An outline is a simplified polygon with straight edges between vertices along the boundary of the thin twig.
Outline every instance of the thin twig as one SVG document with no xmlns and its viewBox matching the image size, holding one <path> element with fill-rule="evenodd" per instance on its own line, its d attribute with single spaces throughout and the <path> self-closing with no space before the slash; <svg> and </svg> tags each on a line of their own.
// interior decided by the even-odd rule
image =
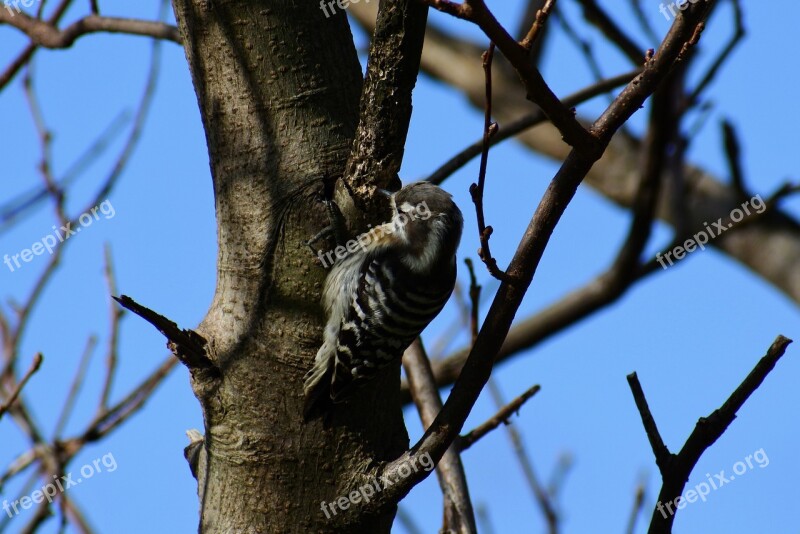
<svg viewBox="0 0 800 534">
<path fill-rule="evenodd" d="M 722 405 L 708 416 L 700 418 L 679 453 L 670 455 L 669 460 L 665 461 L 665 455 L 670 453 L 663 443 L 635 373 L 628 377 L 632 392 L 644 424 L 647 435 L 656 456 L 656 460 L 662 475 L 662 485 L 658 498 L 658 505 L 653 512 L 648 534 L 669 534 L 672 529 L 675 513 L 666 514 L 659 510 L 663 503 L 671 502 L 681 495 L 694 467 L 706 449 L 715 443 L 733 421 L 738 411 L 774 368 L 792 341 L 780 334 L 753 369 Z"/>
<path fill-rule="evenodd" d="M 640 483 L 637 486 L 635 490 L 634 501 L 628 520 L 626 530 L 626 534 L 635 534 L 636 522 L 644 507 L 645 498 L 646 494 L 645 489 L 645 485 Z"/>
<path fill-rule="evenodd" d="M 152 42 L 150 58 L 150 63 L 146 80 L 129 135 L 119 155 L 104 182 L 88 205 L 84 212 L 97 205 L 108 197 L 122 174 L 140 139 L 155 96 L 161 69 L 161 58 L 162 42 L 157 39 Z M 157 20 L 162 21 L 167 17 L 169 3 L 161 1 Z"/>
<path fill-rule="evenodd" d="M 584 18 L 600 30 L 608 39 L 612 44 L 616 45 L 619 50 L 623 52 L 634 65 L 641 63 L 644 56 L 645 47 L 639 45 L 615 23 L 613 18 L 608 15 L 597 3 L 596 0 L 578 0 L 578 2 L 583 8 Z"/>
<path fill-rule="evenodd" d="M 53 433 L 53 439 L 58 440 L 62 437 L 62 433 L 71 414 L 74 407 L 81 388 L 84 383 L 88 365 L 97 343 L 97 338 L 93 335 L 88 338 L 83 354 L 80 359 L 75 375 L 73 379 L 68 393 L 56 422 Z"/>
<path fill-rule="evenodd" d="M 527 34 L 520 44 L 528 51 L 530 51 L 532 46 L 537 40 L 543 29 L 550 14 L 555 7 L 555 0 L 547 0 L 541 10 L 537 10 L 535 20 Z"/>
<path fill-rule="evenodd" d="M 629 0 L 629 3 L 637 21 L 648 39 L 652 42 L 657 42 L 658 38 L 643 9 L 642 8 L 642 0 Z"/>
<path fill-rule="evenodd" d="M 118 402 L 102 414 L 97 415 L 83 432 L 76 438 L 65 440 L 63 445 L 65 449 L 76 452 L 86 443 L 94 442 L 107 435 L 140 409 L 151 396 L 156 389 L 176 366 L 178 361 L 174 358 L 167 358 L 147 377 L 141 383 Z"/>
<path fill-rule="evenodd" d="M 404 507 L 405 506 L 399 505 L 397 512 L 397 521 L 401 524 L 408 534 L 422 534 L 423 532 L 418 526 L 411 515 Z"/>
<path fill-rule="evenodd" d="M 633 395 L 636 405 L 641 417 L 643 425 L 655 457 L 657 466 L 664 477 L 670 468 L 673 457 L 664 443 L 656 424 L 655 420 L 651 412 L 636 373 L 634 372 L 626 377 Z"/>
<path fill-rule="evenodd" d="M 607 92 L 615 88 L 628 83 L 642 72 L 641 68 L 601 81 L 578 91 L 562 99 L 565 105 L 573 107 Z M 481 155 L 484 145 L 483 135 L 482 137 L 451 158 L 426 178 L 426 180 L 439 185 L 447 178 L 465 165 L 475 157 Z M 547 121 L 547 117 L 540 109 L 530 114 L 522 117 L 499 128 L 497 133 L 490 138 L 491 147 L 524 131 Z"/>
<path fill-rule="evenodd" d="M 557 534 L 560 526 L 560 519 L 550 495 L 543 487 L 535 471 L 530 455 L 525 449 L 521 436 L 514 425 L 507 424 L 505 429 L 513 448 L 515 455 L 535 500 L 547 524 L 549 534 Z M 501 407 L 505 402 L 497 382 L 490 378 L 488 382 L 488 388 L 496 406 Z"/>
<path fill-rule="evenodd" d="M 465 451 L 473 445 L 479 440 L 502 424 L 509 424 L 509 420 L 515 413 L 517 414 L 522 405 L 535 395 L 541 389 L 540 385 L 534 385 L 519 396 L 503 407 L 492 417 L 460 438 L 459 442 L 461 451 Z"/>
<path fill-rule="evenodd" d="M 0 90 L 2 90 L 16 75 L 22 68 L 29 63 L 35 53 L 39 49 L 37 45 L 31 41 L 23 50 L 9 65 L 0 76 Z M 49 25 L 57 25 L 71 4 L 72 0 L 61 0 L 51 16 L 47 21 Z M 44 6 L 44 2 L 40 2 L 40 7 Z"/>
<path fill-rule="evenodd" d="M 551 474 L 547 487 L 547 492 L 554 501 L 558 497 L 565 484 L 567 476 L 574 465 L 574 461 L 572 455 L 566 451 L 560 454 L 555 467 Z"/>
<path fill-rule="evenodd" d="M 144 36 L 170 41 L 180 44 L 180 36 L 178 30 L 175 26 L 159 22 L 143 20 L 100 16 L 94 14 L 83 17 L 61 31 L 52 23 L 39 20 L 24 13 L 12 13 L 8 10 L 0 10 L 0 23 L 4 23 L 19 29 L 29 37 L 34 44 L 47 48 L 55 49 L 68 48 L 72 46 L 76 39 L 88 34 L 100 32 L 115 33 Z"/>
<path fill-rule="evenodd" d="M 22 378 L 18 383 L 13 391 L 9 394 L 4 403 L 0 404 L 0 417 L 2 417 L 15 402 L 26 384 L 33 374 L 38 371 L 44 358 L 41 353 L 36 353 L 30 367 Z"/>
<path fill-rule="evenodd" d="M 573 111 L 565 106 L 556 96 L 544 80 L 538 69 L 528 61 L 528 51 L 510 35 L 496 19 L 483 0 L 468 0 L 461 4 L 446 0 L 424 0 L 428 5 L 451 15 L 475 23 L 497 47 L 516 70 L 525 88 L 527 98 L 540 107 L 561 133 L 565 142 L 574 147 L 578 147 L 590 153 L 596 153 L 600 148 L 597 139 L 578 122 Z"/>
<path fill-rule="evenodd" d="M 694 106 L 701 94 L 710 84 L 716 78 L 719 71 L 725 63 L 731 56 L 736 47 L 746 35 L 746 31 L 744 27 L 742 10 L 740 0 L 733 0 L 734 18 L 734 32 L 730 39 L 717 56 L 700 81 L 691 93 L 686 99 L 686 107 Z"/>
<path fill-rule="evenodd" d="M 441 531 L 462 534 L 476 533 L 477 529 L 465 473 L 458 446 L 454 443 L 437 464 L 437 473 L 444 500 L 444 523 Z M 426 355 L 419 337 L 405 352 L 402 360 L 409 384 L 423 427 L 427 428 L 431 424 L 442 407 L 442 401 L 434 382 L 429 360 Z"/>
<path fill-rule="evenodd" d="M 107 408 L 115 375 L 118 360 L 119 340 L 119 333 L 121 320 L 124 315 L 124 310 L 118 307 L 113 298 L 109 299 L 110 307 L 109 311 L 110 315 L 110 334 L 106 354 L 106 373 L 98 406 L 98 410 L 103 410 Z M 104 250 L 105 266 L 104 273 L 109 294 L 111 296 L 117 294 L 117 289 L 110 246 L 107 244 Z"/>
<path fill-rule="evenodd" d="M 743 171 L 741 161 L 741 151 L 740 144 L 736 130 L 732 123 L 727 120 L 723 120 L 721 125 L 723 136 L 723 143 L 727 162 L 730 174 L 731 184 L 741 200 L 748 199 L 752 196 L 748 192 L 745 184 Z"/>
<path fill-rule="evenodd" d="M 482 287 L 478 285 L 473 263 L 470 258 L 465 258 L 464 262 L 468 269 L 470 279 L 469 294 L 470 300 L 469 321 L 471 337 L 471 344 L 474 344 L 479 332 L 479 307 Z"/>
<path fill-rule="evenodd" d="M 479 173 L 477 184 L 472 184 L 469 189 L 472 200 L 475 205 L 479 238 L 481 246 L 478 251 L 479 256 L 486 266 L 491 275 L 501 281 L 510 281 L 508 275 L 497 266 L 496 259 L 492 257 L 489 242 L 494 228 L 486 225 L 483 204 L 490 139 L 497 131 L 497 124 L 491 121 L 492 97 L 492 80 L 491 71 L 495 45 L 491 42 L 488 50 L 482 55 L 485 78 L 485 87 L 486 95 L 484 119 L 483 139 Z"/>
<path fill-rule="evenodd" d="M 114 118 L 109 125 L 98 137 L 75 161 L 63 174 L 61 178 L 55 180 L 56 185 L 59 190 L 64 191 L 82 175 L 89 165 L 99 159 L 121 131 L 124 125 L 131 120 L 128 111 L 123 111 Z M 0 232 L 10 229 L 18 219 L 28 213 L 32 213 L 39 204 L 49 199 L 48 188 L 46 184 L 42 186 L 37 186 L 12 198 L 0 206 Z"/>
<path fill-rule="evenodd" d="M 168 345 L 178 359 L 191 370 L 200 369 L 216 369 L 213 363 L 207 354 L 205 349 L 206 341 L 202 336 L 193 330 L 187 329 L 181 330 L 174 322 L 146 307 L 141 305 L 125 294 L 120 297 L 113 297 L 121 306 L 141 317 L 152 325 L 168 339 Z"/>
</svg>

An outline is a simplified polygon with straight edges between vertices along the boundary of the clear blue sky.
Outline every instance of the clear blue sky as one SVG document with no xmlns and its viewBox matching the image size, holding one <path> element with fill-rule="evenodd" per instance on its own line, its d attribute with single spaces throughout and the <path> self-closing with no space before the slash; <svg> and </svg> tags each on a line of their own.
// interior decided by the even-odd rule
<svg viewBox="0 0 800 534">
<path fill-rule="evenodd" d="M 575 459 L 559 500 L 564 533 L 621 532 L 626 524 L 637 482 L 646 480 L 648 506 L 636 532 L 644 532 L 661 481 L 624 376 L 636 370 L 668 447 L 677 452 L 699 418 L 721 405 L 779 333 L 797 338 L 798 308 L 794 303 L 714 250 L 703 250 L 636 286 L 625 298 L 577 326 L 497 368 L 495 375 L 508 399 L 537 383 L 543 387 L 514 420 L 540 477 L 547 480 L 562 454 Z M 188 327 L 198 324 L 211 301 L 215 277 L 216 237 L 212 193 L 204 137 L 182 48 L 164 43 L 161 78 L 144 137 L 110 199 L 115 216 L 94 221 L 68 248 L 64 264 L 36 310 L 23 344 L 21 368 L 40 350 L 46 363 L 24 391 L 42 428 L 52 429 L 89 334 L 98 336 L 99 345 L 67 432 L 80 430 L 94 412 L 102 378 L 102 354 L 108 338 L 108 301 L 102 274 L 103 243 L 111 243 L 120 290 Z M 182 456 L 186 428 L 203 428 L 200 411 L 183 368 L 175 371 L 142 411 L 102 443 L 87 448 L 73 465 L 73 472 L 110 452 L 117 465 L 68 490 L 100 532 L 194 532 L 197 519 L 196 487 Z M 774 7 L 745 5 L 748 36 L 711 88 L 714 105 L 707 125 L 694 137 L 689 159 L 724 177 L 727 171 L 720 147 L 719 119 L 730 118 L 742 134 L 745 173 L 750 187 L 765 198 L 788 178 L 798 179 L 796 65 L 783 53 L 800 14 L 796 3 L 780 2 Z M 754 468 L 677 514 L 676 532 L 765 532 L 787 532 L 798 523 L 789 505 L 800 497 L 794 477 L 800 467 L 797 454 L 800 431 L 788 408 L 800 404 L 798 347 L 791 345 L 787 355 L 745 406 L 728 431 L 701 459 L 686 488 L 700 483 L 762 449 L 769 465 Z M 150 45 L 147 39 L 116 35 L 82 37 L 71 50 L 39 52 L 33 66 L 45 117 L 55 134 L 53 149 L 55 173 L 59 177 L 122 110 L 133 111 L 147 74 Z M 626 234 L 629 215 L 587 188 L 581 188 L 556 231 L 518 317 L 524 318 L 605 270 Z M 406 182 L 423 176 L 481 134 L 482 116 L 457 93 L 423 76 L 418 85 L 402 175 Z M 509 258 L 556 165 L 510 142 L 491 152 L 487 190 L 487 219 L 494 227 L 493 248 L 502 266 Z M 474 504 L 486 506 L 496 533 L 544 532 L 544 525 L 501 428 L 463 455 Z M 0 94 L 1 203 L 37 185 L 38 141 L 18 79 Z M 119 398 L 160 363 L 167 354 L 162 336 L 141 320 L 129 316 L 123 327 L 120 367 L 112 398 Z M 568 94 L 592 81 L 583 61 L 560 35 L 543 71 L 557 93 Z M 401 505 L 427 533 L 438 530 L 441 518 L 441 497 L 433 475 L 410 494 Z M 0 254 L 15 254 L 48 234 L 54 220 L 50 209 L 41 209 L 12 231 L 0 234 Z M 467 220 L 460 255 L 474 257 L 477 244 L 475 222 L 467 189 L 478 173 L 474 162 L 445 183 L 464 211 Z M 93 195 L 123 143 L 119 137 L 108 154 L 95 163 L 72 189 L 67 203 L 75 214 Z M 0 296 L 23 300 L 47 259 L 40 256 L 13 273 L 0 265 Z M 702 57 L 707 61 L 731 31 L 727 1 L 702 37 Z M 6 466 L 25 445 L 7 416 L 0 424 L 0 466 Z M 101 5 L 106 15 L 154 18 L 156 1 L 136 3 L 109 2 Z M 0 64 L 6 65 L 26 43 L 17 31 L 0 27 Z M 451 304 L 424 335 L 430 347 L 454 320 L 458 309 Z M 490 1 L 502 21 L 514 29 L 522 0 Z M 592 32 L 608 76 L 629 69 L 616 54 L 604 54 L 600 36 Z M 434 12 L 430 20 L 485 43 L 474 29 Z M 495 411 L 490 398 L 482 396 L 465 427 L 480 424 Z M 640 35 L 622 2 L 603 2 L 621 25 Z M 643 6 L 660 36 L 669 28 L 654 0 Z M 672 234 L 659 225 L 647 253 L 661 252 Z M 406 412 L 412 441 L 421 434 L 415 411 Z M 578 108 L 585 115 L 597 114 L 606 101 L 601 98 Z M 33 512 L 27 510 L 10 524 L 8 532 L 16 532 Z M 21 485 L 12 482 L 0 499 L 17 498 Z M 792 198 L 783 207 L 800 216 L 800 201 Z M 572 2 L 563 2 L 571 21 L 580 21 Z M 632 120 L 634 131 L 642 128 L 644 112 Z M 490 278 L 480 268 L 480 280 L 491 290 Z M 75 8 L 65 19 L 72 20 L 85 13 Z M 656 45 L 639 36 L 644 47 Z M 46 532 L 57 531 L 53 520 Z"/>
</svg>

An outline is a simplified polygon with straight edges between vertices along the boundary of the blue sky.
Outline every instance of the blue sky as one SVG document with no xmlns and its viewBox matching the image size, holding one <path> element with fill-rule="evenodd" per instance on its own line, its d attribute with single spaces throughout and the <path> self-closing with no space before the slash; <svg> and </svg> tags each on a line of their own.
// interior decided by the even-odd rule
<svg viewBox="0 0 800 534">
<path fill-rule="evenodd" d="M 699 418 L 719 407 L 779 334 L 797 338 L 798 306 L 716 250 L 696 251 L 679 264 L 642 282 L 620 301 L 496 369 L 495 377 L 509 400 L 537 382 L 543 389 L 514 420 L 540 477 L 547 481 L 562 454 L 574 459 L 559 500 L 564 533 L 623 531 L 638 481 L 646 480 L 648 509 L 636 532 L 643 532 L 660 486 L 658 473 L 624 376 L 636 370 L 667 445 L 677 452 Z M 22 368 L 38 350 L 46 361 L 24 392 L 42 428 L 52 429 L 89 335 L 98 336 L 98 347 L 66 434 L 80 430 L 93 415 L 102 381 L 102 354 L 108 338 L 108 300 L 102 273 L 104 243 L 111 244 L 120 290 L 188 327 L 198 324 L 212 299 L 215 277 L 216 233 L 207 154 L 195 98 L 182 49 L 164 42 L 161 79 L 143 137 L 120 182 L 109 198 L 115 216 L 96 220 L 69 244 L 63 265 L 34 314 L 22 347 Z M 73 470 L 111 453 L 118 468 L 106 470 L 68 490 L 100 532 L 191 532 L 197 521 L 196 489 L 182 456 L 186 428 L 202 428 L 201 413 L 188 385 L 188 373 L 182 368 L 173 373 L 140 413 L 102 443 L 88 447 L 73 465 Z M 688 158 L 724 178 L 727 173 L 717 124 L 723 117 L 733 120 L 742 136 L 744 173 L 752 190 L 766 197 L 788 178 L 798 179 L 800 156 L 794 127 L 800 120 L 792 89 L 798 83 L 797 69 L 781 54 L 800 14 L 800 5 L 784 1 L 772 9 L 746 4 L 747 37 L 710 89 L 714 106 L 705 127 L 693 138 Z M 725 435 L 704 455 L 686 486 L 691 488 L 724 469 L 730 476 L 736 463 L 762 449 L 769 464 L 755 467 L 677 514 L 675 532 L 755 532 L 768 521 L 773 532 L 786 532 L 797 523 L 789 503 L 800 496 L 793 478 L 800 465 L 796 452 L 800 433 L 786 409 L 799 403 L 797 348 L 791 345 L 787 355 L 743 408 Z M 53 156 L 55 175 L 61 177 L 88 145 L 123 111 L 133 112 L 147 76 L 150 42 L 144 38 L 96 34 L 79 40 L 70 50 L 39 52 L 33 67 L 45 117 L 54 133 Z M 626 234 L 630 216 L 589 189 L 582 187 L 556 230 L 518 317 L 522 319 L 605 271 Z M 557 164 L 508 142 L 491 151 L 486 194 L 486 218 L 494 227 L 493 250 L 502 266 L 508 260 Z M 422 177 L 481 134 L 482 114 L 446 86 L 422 76 L 415 93 L 412 123 L 401 176 L 406 182 Z M 486 505 L 496 533 L 544 532 L 544 525 L 501 428 L 463 454 L 474 504 Z M 39 144 L 18 78 L 0 94 L 0 159 L 3 163 L 1 203 L 38 185 Z M 120 367 L 112 398 L 125 394 L 167 356 L 163 338 L 145 322 L 130 316 L 123 326 Z M 542 71 L 558 95 L 568 94 L 592 81 L 584 61 L 559 33 Z M 441 500 L 435 476 L 427 479 L 401 505 L 427 533 L 440 527 Z M 42 208 L 10 232 L 0 233 L 0 254 L 15 254 L 49 233 L 55 221 L 49 208 Z M 467 186 L 477 178 L 476 161 L 445 182 L 466 215 L 460 257 L 475 256 L 477 232 Z M 67 205 L 78 214 L 104 179 L 122 145 L 121 136 L 73 187 Z M 47 259 L 38 256 L 13 273 L 0 265 L 0 296 L 22 301 Z M 728 1 L 703 34 L 702 61 L 708 61 L 731 31 Z M 0 422 L 0 465 L 6 466 L 25 445 L 8 417 Z M 158 5 L 154 1 L 137 3 L 109 2 L 100 6 L 107 15 L 154 18 Z M 26 43 L 16 31 L 0 27 L 0 63 L 7 64 Z M 628 70 L 621 57 L 603 47 L 600 35 L 591 32 L 607 76 Z M 604 2 L 609 12 L 647 48 L 656 45 L 641 37 L 623 3 Z M 423 336 L 432 347 L 458 314 L 452 302 Z M 431 21 L 483 44 L 487 41 L 466 24 L 432 12 Z M 522 1 L 490 2 L 501 21 L 514 28 Z M 491 398 L 483 394 L 464 429 L 473 428 L 495 412 Z M 670 242 L 670 228 L 659 225 L 647 249 L 653 256 Z M 659 36 L 669 29 L 654 0 L 643 6 Z M 578 108 L 587 117 L 599 113 L 607 101 L 599 98 Z M 415 412 L 406 413 L 412 441 L 422 433 Z M 572 2 L 562 2 L 572 23 L 581 20 Z M 646 113 L 640 111 L 631 122 L 633 131 L 641 131 Z M 800 201 L 791 198 L 782 207 L 800 216 Z M 7 531 L 17 532 L 31 510 L 13 520 Z M 1 498 L 17 497 L 21 485 L 11 483 Z M 478 275 L 489 291 L 493 285 L 481 267 Z M 75 7 L 66 20 L 85 14 Z M 44 532 L 57 531 L 54 520 Z"/>
</svg>

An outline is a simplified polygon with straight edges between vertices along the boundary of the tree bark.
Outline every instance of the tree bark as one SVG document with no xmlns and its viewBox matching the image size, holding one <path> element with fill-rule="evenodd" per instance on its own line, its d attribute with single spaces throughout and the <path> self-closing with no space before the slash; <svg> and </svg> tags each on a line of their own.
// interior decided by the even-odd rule
<svg viewBox="0 0 800 534">
<path fill-rule="evenodd" d="M 339 12 L 327 19 L 314 1 L 174 0 L 174 6 L 206 133 L 214 188 L 218 235 L 217 285 L 213 302 L 197 332 L 207 340 L 207 350 L 219 372 L 192 371 L 192 387 L 202 406 L 205 425 L 205 443 L 197 479 L 201 504 L 200 532 L 389 532 L 396 508 L 388 505 L 369 517 L 341 510 L 325 514 L 320 504 L 348 495 L 376 462 L 393 460 L 409 446 L 399 406 L 399 371 L 385 374 L 357 392 L 335 415 L 335 424 L 302 423 L 302 380 L 321 342 L 322 317 L 318 299 L 325 274 L 302 243 L 327 223 L 322 205 L 317 201 L 324 177 L 340 176 L 345 168 L 358 121 L 361 71 L 346 17 Z"/>
</svg>

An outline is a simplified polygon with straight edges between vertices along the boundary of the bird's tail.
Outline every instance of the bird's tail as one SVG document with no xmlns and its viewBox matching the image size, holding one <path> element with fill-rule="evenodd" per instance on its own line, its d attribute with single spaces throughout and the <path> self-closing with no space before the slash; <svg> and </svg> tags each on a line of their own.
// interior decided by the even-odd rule
<svg viewBox="0 0 800 534">
<path fill-rule="evenodd" d="M 334 367 L 335 358 L 328 358 L 322 357 L 318 354 L 313 368 L 305 375 L 304 388 L 305 399 L 304 408 L 304 420 L 308 421 L 318 416 L 324 415 L 328 413 L 332 406 L 332 401 L 330 397 L 330 390 Z"/>
</svg>

